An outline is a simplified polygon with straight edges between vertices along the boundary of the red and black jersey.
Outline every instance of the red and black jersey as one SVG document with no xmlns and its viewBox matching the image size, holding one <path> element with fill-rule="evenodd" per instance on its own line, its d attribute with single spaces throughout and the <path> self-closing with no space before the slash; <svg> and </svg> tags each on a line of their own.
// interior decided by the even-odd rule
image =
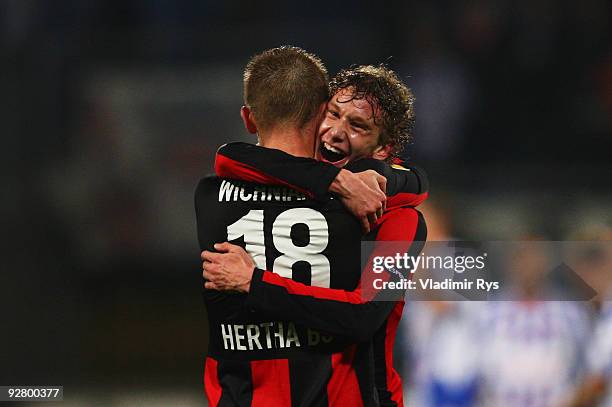
<svg viewBox="0 0 612 407">
<path fill-rule="evenodd" d="M 218 176 L 228 178 L 269 184 L 284 185 L 299 190 L 315 199 L 327 199 L 331 183 L 338 174 L 340 169 L 328 163 L 320 162 L 310 158 L 295 157 L 280 150 L 266 148 L 242 142 L 224 144 L 218 149 L 215 161 L 215 171 Z M 373 169 L 387 178 L 387 193 L 388 197 L 387 208 L 406 206 L 416 207 L 428 197 L 429 184 L 426 173 L 420 168 L 416 166 L 389 165 L 382 161 L 370 158 L 365 158 L 349 163 L 345 168 L 353 172 L 359 172 L 369 169 Z"/>
<path fill-rule="evenodd" d="M 334 334 L 346 335 L 357 341 L 371 341 L 376 387 L 380 405 L 385 406 L 403 406 L 402 385 L 401 380 L 393 365 L 393 348 L 397 329 L 404 305 L 403 292 L 396 292 L 395 301 L 391 301 L 387 294 L 384 301 L 379 301 L 377 293 L 372 288 L 372 279 L 379 277 L 370 273 L 371 265 L 367 264 L 358 287 L 353 290 L 326 288 L 307 285 L 281 276 L 274 272 L 256 269 L 252 280 L 247 302 L 254 309 L 272 314 L 279 318 L 286 318 L 290 316 L 295 320 L 317 329 Z M 377 228 L 365 238 L 379 242 L 394 242 L 380 247 L 375 247 L 366 257 L 390 255 L 407 252 L 412 256 L 416 256 L 421 252 L 426 236 L 426 226 L 422 215 L 413 208 L 398 208 L 385 212 Z M 398 276 L 385 275 L 385 280 L 393 279 Z"/>
<path fill-rule="evenodd" d="M 349 336 L 359 341 L 371 340 L 375 369 L 375 379 L 380 405 L 403 405 L 401 380 L 392 365 L 395 334 L 403 308 L 403 301 L 391 302 L 381 302 L 363 295 L 360 287 L 352 291 L 340 290 L 305 285 L 283 277 L 269 271 L 256 270 L 247 302 L 255 309 L 271 312 L 280 317 L 291 315 L 300 322 L 324 331 Z M 235 178 L 241 178 L 296 187 L 314 197 L 325 196 L 328 187 L 339 170 L 332 166 L 309 159 L 297 158 L 280 151 L 267 149 L 242 143 L 233 143 L 221 147 L 216 160 L 216 169 L 218 173 Z M 413 256 L 419 253 L 426 238 L 426 227 L 421 214 L 405 205 L 417 205 L 427 197 L 427 179 L 423 172 L 415 168 L 407 170 L 400 167 L 393 170 L 381 161 L 364 159 L 352 164 L 352 171 L 374 169 L 388 178 L 388 209 L 376 228 L 367 238 L 371 240 L 388 241 L 400 241 L 397 250 L 410 251 Z"/>
<path fill-rule="evenodd" d="M 205 390 L 211 406 L 269 406 L 273 405 L 312 406 L 375 406 L 379 404 L 374 386 L 373 356 L 370 342 L 359 343 L 349 332 L 330 332 L 315 328 L 294 318 L 290 313 L 279 315 L 273 310 L 260 309 L 251 304 L 250 295 L 204 290 L 210 333 L 210 338 L 205 373 Z M 344 210 L 340 201 L 328 195 L 328 200 L 314 200 L 292 189 L 280 186 L 268 186 L 211 177 L 202 180 L 198 186 L 195 198 L 198 234 L 201 249 L 212 250 L 214 243 L 226 241 L 241 245 L 251 254 L 260 269 L 274 270 L 279 275 L 303 284 L 351 291 L 357 287 L 360 276 L 360 258 L 354 254 L 359 251 L 361 228 L 358 222 Z"/>
</svg>

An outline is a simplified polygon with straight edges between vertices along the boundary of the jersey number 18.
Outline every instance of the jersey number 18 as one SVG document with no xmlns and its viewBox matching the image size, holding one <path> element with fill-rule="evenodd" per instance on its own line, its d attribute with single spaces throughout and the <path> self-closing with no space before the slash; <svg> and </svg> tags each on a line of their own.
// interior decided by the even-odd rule
<svg viewBox="0 0 612 407">
<path fill-rule="evenodd" d="M 272 227 L 273 246 L 282 254 L 274 260 L 272 271 L 286 278 L 292 278 L 292 265 L 299 261 L 305 261 L 310 264 L 311 274 L 311 285 L 321 287 L 330 288 L 330 264 L 328 259 L 322 252 L 327 248 L 329 235 L 327 221 L 321 213 L 313 209 L 307 208 L 293 208 L 280 213 L 274 221 Z M 264 222 L 264 210 L 250 210 L 246 215 L 227 227 L 228 240 L 233 240 L 244 236 L 245 249 L 252 257 L 258 268 L 266 270 L 266 261 L 264 232 L 263 228 Z M 292 227 L 297 224 L 304 224 L 308 228 L 309 242 L 306 246 L 296 246 L 290 236 Z"/>
</svg>

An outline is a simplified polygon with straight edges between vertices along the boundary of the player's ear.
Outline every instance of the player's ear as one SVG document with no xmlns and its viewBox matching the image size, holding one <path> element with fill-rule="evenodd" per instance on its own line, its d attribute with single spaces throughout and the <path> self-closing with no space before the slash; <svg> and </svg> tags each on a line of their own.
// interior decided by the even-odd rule
<svg viewBox="0 0 612 407">
<path fill-rule="evenodd" d="M 383 146 L 378 146 L 374 151 L 371 157 L 379 160 L 386 160 L 389 156 L 392 149 L 392 144 L 388 144 Z"/>
<path fill-rule="evenodd" d="M 242 106 L 240 112 L 241 117 L 246 128 L 248 132 L 252 134 L 256 134 L 257 132 L 257 128 L 252 111 L 246 106 Z"/>
<path fill-rule="evenodd" d="M 327 108 L 327 103 L 322 103 L 324 104 L 321 104 L 318 110 L 316 117 L 316 132 L 318 136 L 319 129 L 322 123 L 325 118 L 325 116 Z"/>
<path fill-rule="evenodd" d="M 327 109 L 327 102 L 324 103 L 320 105 L 318 113 L 320 117 L 324 117 Z"/>
</svg>

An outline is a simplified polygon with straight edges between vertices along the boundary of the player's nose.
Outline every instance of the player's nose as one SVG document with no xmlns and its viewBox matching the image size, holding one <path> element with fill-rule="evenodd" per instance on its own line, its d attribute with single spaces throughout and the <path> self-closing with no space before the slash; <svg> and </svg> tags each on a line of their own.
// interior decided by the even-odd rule
<svg viewBox="0 0 612 407">
<path fill-rule="evenodd" d="M 330 133 L 331 138 L 329 142 L 332 143 L 341 143 L 345 140 L 347 136 L 347 132 L 346 131 L 342 125 L 339 125 L 332 127 Z"/>
</svg>

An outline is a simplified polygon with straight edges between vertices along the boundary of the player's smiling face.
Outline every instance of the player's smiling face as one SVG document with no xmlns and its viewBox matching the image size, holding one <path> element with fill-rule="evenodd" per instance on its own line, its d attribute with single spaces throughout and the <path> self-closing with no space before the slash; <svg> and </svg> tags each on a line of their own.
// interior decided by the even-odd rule
<svg viewBox="0 0 612 407">
<path fill-rule="evenodd" d="M 341 90 L 332 97 L 327 106 L 327 111 L 319 131 L 320 140 L 317 152 L 317 158 L 322 161 L 327 162 L 339 167 L 343 167 L 350 161 L 371 156 L 378 145 L 381 129 L 374 121 L 374 113 L 371 104 L 365 99 L 354 99 L 352 87 Z"/>
</svg>

